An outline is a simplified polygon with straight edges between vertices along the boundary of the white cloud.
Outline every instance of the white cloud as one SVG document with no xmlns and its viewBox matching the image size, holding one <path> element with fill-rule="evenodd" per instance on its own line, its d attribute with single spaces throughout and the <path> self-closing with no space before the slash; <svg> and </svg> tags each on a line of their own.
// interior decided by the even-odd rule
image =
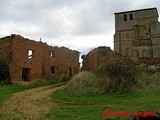
<svg viewBox="0 0 160 120">
<path fill-rule="evenodd" d="M 70 0 L 13 0 L 15 1 L 7 0 L 1 0 L 0 9 L 1 7 L 0 16 L 1 14 L 0 21 L 0 27 L 1 31 L 0 35 L 2 36 L 12 34 L 20 34 L 31 39 L 39 40 L 39 38 L 42 38 L 42 41 L 46 42 L 49 44 L 69 47 L 73 49 L 79 50 L 81 52 L 86 54 L 91 49 L 95 47 L 102 46 L 109 46 L 113 49 L 114 21 L 114 13 L 124 11 L 153 7 L 157 7 L 160 12 L 160 7 L 159 0 L 150 1 L 142 0 L 136 0 L 132 1 L 128 0 L 119 0 L 121 1 L 113 0 Z"/>
</svg>

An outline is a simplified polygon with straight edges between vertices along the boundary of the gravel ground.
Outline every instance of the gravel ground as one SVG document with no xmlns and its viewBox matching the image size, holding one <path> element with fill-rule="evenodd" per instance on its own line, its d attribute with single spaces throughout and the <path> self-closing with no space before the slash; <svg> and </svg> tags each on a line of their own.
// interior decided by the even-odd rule
<svg viewBox="0 0 160 120">
<path fill-rule="evenodd" d="M 56 90 L 64 88 L 66 85 L 61 86 L 59 87 L 55 87 L 55 85 L 53 85 L 51 86 L 41 87 L 20 92 L 13 94 L 8 101 L 6 101 L 0 110 L 0 111 L 2 114 L 1 120 L 43 120 L 45 119 L 45 115 L 55 106 L 57 105 L 51 101 L 51 97 Z"/>
</svg>

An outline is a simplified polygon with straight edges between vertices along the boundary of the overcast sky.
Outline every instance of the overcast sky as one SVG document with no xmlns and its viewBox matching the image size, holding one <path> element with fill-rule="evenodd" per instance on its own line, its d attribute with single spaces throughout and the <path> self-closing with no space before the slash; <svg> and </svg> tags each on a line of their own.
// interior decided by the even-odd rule
<svg viewBox="0 0 160 120">
<path fill-rule="evenodd" d="M 0 37 L 12 34 L 19 34 L 30 39 L 38 41 L 42 38 L 42 41 L 54 46 L 64 46 L 73 49 L 77 50 L 83 54 L 87 53 L 92 49 L 99 46 L 110 46 L 113 50 L 113 46 L 114 24 L 115 24 L 114 15 L 115 12 L 119 12 L 131 10 L 148 8 L 157 7 L 159 13 L 160 15 L 160 0 L 0 0 Z"/>
</svg>

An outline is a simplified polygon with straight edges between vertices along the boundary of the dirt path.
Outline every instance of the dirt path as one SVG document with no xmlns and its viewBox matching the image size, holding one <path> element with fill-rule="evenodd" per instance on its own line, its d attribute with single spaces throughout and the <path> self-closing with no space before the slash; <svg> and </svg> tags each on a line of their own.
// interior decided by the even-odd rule
<svg viewBox="0 0 160 120">
<path fill-rule="evenodd" d="M 0 117 L 1 120 L 39 120 L 44 119 L 44 117 L 56 104 L 51 101 L 51 96 L 53 92 L 59 89 L 66 87 L 66 85 L 61 85 L 63 86 L 58 87 L 51 85 L 53 86 L 49 86 L 32 89 L 21 92 L 19 92 L 15 94 L 5 103 L 0 111 L 3 115 L 1 119 Z"/>
</svg>

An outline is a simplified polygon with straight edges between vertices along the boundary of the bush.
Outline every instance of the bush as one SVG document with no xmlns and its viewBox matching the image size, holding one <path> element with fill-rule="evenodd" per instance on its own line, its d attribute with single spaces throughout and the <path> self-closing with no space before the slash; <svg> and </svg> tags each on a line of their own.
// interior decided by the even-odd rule
<svg viewBox="0 0 160 120">
<path fill-rule="evenodd" d="M 1 61 L 0 62 L 0 83 L 1 81 L 5 81 L 9 82 L 10 80 L 10 71 L 9 66 L 5 63 Z"/>
<path fill-rule="evenodd" d="M 70 80 L 71 78 L 67 76 L 63 76 L 60 78 L 61 82 L 66 82 Z"/>
<path fill-rule="evenodd" d="M 135 66 L 133 61 L 127 58 L 122 58 L 120 59 L 116 59 L 108 64 L 106 64 L 102 66 L 98 69 L 96 73 L 99 78 L 101 79 L 102 83 L 108 83 L 108 85 L 103 86 L 107 88 L 102 88 L 109 92 L 127 92 L 131 91 L 132 87 L 136 85 L 138 82 L 139 77 L 141 73 L 141 71 Z"/>
</svg>

